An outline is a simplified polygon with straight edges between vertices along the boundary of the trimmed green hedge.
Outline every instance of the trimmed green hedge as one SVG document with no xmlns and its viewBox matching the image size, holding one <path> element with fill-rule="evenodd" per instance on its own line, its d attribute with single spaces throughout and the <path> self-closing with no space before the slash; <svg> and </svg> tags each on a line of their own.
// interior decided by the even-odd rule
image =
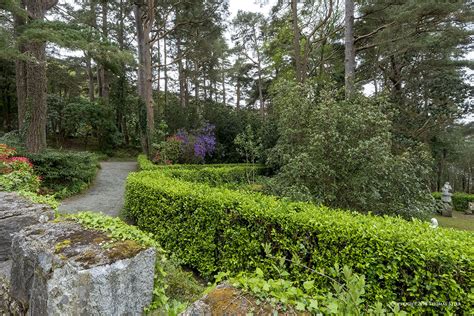
<svg viewBox="0 0 474 316">
<path fill-rule="evenodd" d="M 58 198 L 64 198 L 78 193 L 89 186 L 94 179 L 100 166 L 96 155 L 88 152 L 78 152 L 51 150 L 47 150 L 38 154 L 24 154 L 33 162 L 35 173 L 42 177 L 42 184 L 46 189 L 54 192 Z"/>
<path fill-rule="evenodd" d="M 219 168 L 240 167 L 244 167 L 255 168 L 255 165 L 242 163 L 226 164 L 181 164 L 163 165 L 155 164 L 149 160 L 147 158 L 145 155 L 139 155 L 137 161 L 138 161 L 139 169 L 143 171 L 171 169 L 200 170 L 206 168 Z M 265 167 L 261 165 L 257 165 L 262 171 L 266 171 Z"/>
<path fill-rule="evenodd" d="M 263 165 L 240 164 L 220 164 L 198 165 L 156 165 L 149 161 L 145 156 L 141 155 L 138 158 L 139 169 L 164 173 L 173 178 L 178 178 L 186 181 L 195 182 L 203 182 L 214 186 L 232 183 L 243 183 L 251 180 L 258 175 L 265 174 L 266 169 Z"/>
<path fill-rule="evenodd" d="M 469 205 L 469 202 L 474 202 L 474 194 L 460 193 L 454 193 L 452 197 L 453 204 L 454 210 L 460 212 L 464 212 L 468 209 Z M 442 199 L 441 198 L 441 193 L 439 192 L 435 192 L 434 194 L 433 192 L 433 197 L 438 200 Z"/>
<path fill-rule="evenodd" d="M 158 241 L 168 250 L 173 252 L 185 263 L 195 268 L 208 278 L 218 271 L 253 271 L 258 267 L 268 275 L 279 275 L 278 271 L 287 270 L 291 279 L 301 282 L 312 280 L 322 289 L 329 288 L 331 282 L 319 273 L 329 273 L 329 268 L 337 264 L 350 266 L 355 272 L 367 276 L 367 299 L 372 302 L 455 302 L 461 305 L 429 307 L 412 307 L 421 309 L 461 311 L 473 309 L 472 291 L 474 278 L 472 233 L 445 229 L 431 229 L 427 223 L 406 221 L 399 218 L 368 216 L 305 203 L 294 203 L 259 194 L 249 194 L 171 178 L 164 173 L 154 172 L 142 172 L 129 175 L 126 190 L 126 210 L 139 227 L 154 234 Z"/>
</svg>

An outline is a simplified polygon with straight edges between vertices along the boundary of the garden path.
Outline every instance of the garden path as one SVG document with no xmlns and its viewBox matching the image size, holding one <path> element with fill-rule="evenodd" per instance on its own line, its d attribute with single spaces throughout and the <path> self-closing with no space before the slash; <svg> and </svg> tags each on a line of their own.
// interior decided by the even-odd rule
<svg viewBox="0 0 474 316">
<path fill-rule="evenodd" d="M 90 211 L 101 212 L 107 215 L 114 216 L 118 216 L 124 205 L 125 183 L 128 174 L 137 170 L 137 162 L 101 162 L 101 168 L 91 188 L 82 194 L 65 200 L 59 207 L 59 211 L 63 213 L 73 213 L 83 211 Z"/>
</svg>

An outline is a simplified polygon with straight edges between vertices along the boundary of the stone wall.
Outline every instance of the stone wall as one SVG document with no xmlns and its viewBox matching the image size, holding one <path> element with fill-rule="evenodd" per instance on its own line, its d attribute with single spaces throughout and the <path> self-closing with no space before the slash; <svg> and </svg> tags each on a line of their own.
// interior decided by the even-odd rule
<svg viewBox="0 0 474 316">
<path fill-rule="evenodd" d="M 0 221 L 2 253 L 0 264 L 0 315 L 141 315 L 144 309 L 151 303 L 153 290 L 156 253 L 154 248 L 145 248 L 133 241 L 118 241 L 110 239 L 106 234 L 98 231 L 85 229 L 76 222 L 67 220 L 47 221 L 53 218 L 53 211 L 42 205 L 34 205 L 14 195 L 0 192 Z"/>
<path fill-rule="evenodd" d="M 19 196 L 15 193 L 0 192 L 0 262 L 8 260 L 10 256 L 10 248 L 12 240 L 12 234 L 18 232 L 28 226 L 41 222 L 45 222 L 54 218 L 54 213 L 52 209 L 45 205 L 34 204 Z"/>
</svg>

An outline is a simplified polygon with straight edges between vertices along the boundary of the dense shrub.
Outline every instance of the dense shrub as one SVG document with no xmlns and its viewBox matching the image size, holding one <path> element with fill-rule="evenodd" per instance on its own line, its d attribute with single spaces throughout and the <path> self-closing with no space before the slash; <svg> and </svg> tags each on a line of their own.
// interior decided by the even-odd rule
<svg viewBox="0 0 474 316">
<path fill-rule="evenodd" d="M 75 152 L 51 150 L 47 150 L 42 153 L 36 154 L 27 154 L 27 157 L 33 162 L 35 172 L 42 177 L 43 181 L 42 186 L 48 191 L 56 193 L 57 197 L 63 198 L 75 194 L 88 187 L 95 177 L 99 166 L 96 155 L 86 152 Z"/>
<path fill-rule="evenodd" d="M 208 277 L 218 271 L 254 271 L 257 267 L 270 276 L 286 271 L 293 281 L 303 282 L 314 279 L 316 288 L 326 289 L 330 286 L 321 273 L 330 274 L 329 268 L 339 264 L 346 265 L 356 273 L 365 274 L 367 286 L 366 298 L 371 302 L 456 302 L 460 305 L 429 307 L 412 306 L 416 309 L 447 310 L 453 311 L 470 310 L 473 304 L 468 295 L 474 285 L 472 280 L 474 252 L 471 246 L 472 233 L 443 229 L 431 229 L 428 224 L 417 221 L 409 222 L 399 218 L 364 215 L 331 209 L 311 204 L 280 201 L 275 198 L 258 194 L 248 194 L 170 178 L 160 172 L 142 172 L 129 175 L 126 190 L 126 208 L 128 213 L 144 231 L 151 232 L 164 247 L 173 252 L 185 263 L 195 268 Z"/>
<path fill-rule="evenodd" d="M 86 147 L 89 138 L 93 137 L 97 139 L 101 150 L 109 151 L 111 149 L 120 144 L 120 135 L 114 121 L 112 109 L 104 104 L 91 102 L 89 100 L 82 98 L 78 98 L 73 100 L 65 106 L 62 112 L 62 127 L 66 136 L 78 137 L 84 140 Z"/>
<path fill-rule="evenodd" d="M 272 185 L 273 193 L 301 200 L 313 200 L 334 207 L 381 214 L 401 215 L 408 219 L 412 217 L 427 218 L 435 209 L 428 185 L 431 174 L 430 155 L 424 150 L 417 147 L 398 155 L 392 154 L 391 120 L 383 112 L 383 108 L 388 106 L 384 99 L 375 99 L 358 96 L 351 100 L 338 99 L 335 91 L 317 91 L 316 86 L 310 82 L 304 85 L 291 82 L 282 82 L 276 86 L 274 100 L 280 138 L 269 156 L 270 163 L 280 170 Z"/>
<path fill-rule="evenodd" d="M 468 209 L 469 205 L 470 202 L 474 202 L 474 194 L 460 193 L 454 193 L 452 196 L 453 205 L 454 209 L 455 210 L 459 212 L 464 212 Z M 436 198 L 434 199 L 440 200 L 441 198 L 441 193 L 437 192 L 436 192 L 432 195 Z"/>
</svg>

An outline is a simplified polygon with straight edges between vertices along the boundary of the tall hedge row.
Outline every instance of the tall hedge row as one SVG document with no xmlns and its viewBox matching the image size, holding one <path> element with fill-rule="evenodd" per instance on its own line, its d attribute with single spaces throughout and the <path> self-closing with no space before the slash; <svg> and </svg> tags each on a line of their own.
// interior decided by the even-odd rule
<svg viewBox="0 0 474 316">
<path fill-rule="evenodd" d="M 473 233 L 444 229 L 431 229 L 427 223 L 406 221 L 398 218 L 369 216 L 303 203 L 280 201 L 275 198 L 258 194 L 244 193 L 172 178 L 161 172 L 141 172 L 129 175 L 126 190 L 126 208 L 139 227 L 154 234 L 158 241 L 182 260 L 208 277 L 219 271 L 253 271 L 257 266 L 268 274 L 275 275 L 284 270 L 288 272 L 291 279 L 303 282 L 312 279 L 322 289 L 330 287 L 330 281 L 324 276 L 334 264 L 347 265 L 356 272 L 365 275 L 367 284 L 366 298 L 371 301 L 424 302 L 455 302 L 450 305 L 428 307 L 414 304 L 411 308 L 458 311 L 473 309 L 474 251 L 472 245 Z"/>
</svg>

